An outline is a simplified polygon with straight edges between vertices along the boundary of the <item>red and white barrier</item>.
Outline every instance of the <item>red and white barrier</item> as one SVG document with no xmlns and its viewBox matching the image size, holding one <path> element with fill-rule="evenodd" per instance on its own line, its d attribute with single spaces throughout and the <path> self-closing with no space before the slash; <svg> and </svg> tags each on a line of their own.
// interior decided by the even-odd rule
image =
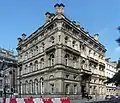
<svg viewBox="0 0 120 103">
<path fill-rule="evenodd" d="M 0 98 L 0 103 L 70 103 L 70 100 L 67 98 L 6 98 L 6 99 L 4 98 Z"/>
</svg>

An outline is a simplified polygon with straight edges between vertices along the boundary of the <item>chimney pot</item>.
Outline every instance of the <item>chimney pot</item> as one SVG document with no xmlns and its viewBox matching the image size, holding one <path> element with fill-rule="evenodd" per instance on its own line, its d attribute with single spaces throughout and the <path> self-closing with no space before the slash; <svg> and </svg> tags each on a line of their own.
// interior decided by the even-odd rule
<svg viewBox="0 0 120 103">
<path fill-rule="evenodd" d="M 25 40 L 26 38 L 26 34 L 23 33 L 22 36 L 22 40 Z"/>
<path fill-rule="evenodd" d="M 99 34 L 94 34 L 94 37 L 93 38 L 98 41 L 98 38 Z"/>
<path fill-rule="evenodd" d="M 46 22 L 48 22 L 50 20 L 51 14 L 52 13 L 46 12 L 45 14 L 46 18 Z"/>
<path fill-rule="evenodd" d="M 62 4 L 57 4 L 59 3 L 55 4 L 54 6 L 56 9 L 56 14 L 64 14 L 64 9 L 65 5 L 61 3 Z"/>
</svg>

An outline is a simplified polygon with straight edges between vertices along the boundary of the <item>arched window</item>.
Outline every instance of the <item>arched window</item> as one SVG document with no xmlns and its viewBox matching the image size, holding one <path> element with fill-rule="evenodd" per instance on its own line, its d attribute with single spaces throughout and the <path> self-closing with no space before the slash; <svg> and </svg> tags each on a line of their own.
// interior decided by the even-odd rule
<svg viewBox="0 0 120 103">
<path fill-rule="evenodd" d="M 35 94 L 38 94 L 38 80 L 36 78 L 34 81 L 34 90 Z"/>
<path fill-rule="evenodd" d="M 20 94 L 23 94 L 23 89 L 22 82 L 20 82 L 19 86 L 20 84 L 19 90 Z"/>
<path fill-rule="evenodd" d="M 36 46 L 35 49 L 35 56 L 38 52 L 38 46 Z"/>
<path fill-rule="evenodd" d="M 65 56 L 65 65 L 68 66 L 69 65 L 69 61 L 68 61 L 69 59 L 69 55 L 67 53 Z"/>
<path fill-rule="evenodd" d="M 68 41 L 69 39 L 66 35 L 65 39 L 65 43 L 68 44 Z"/>
<path fill-rule="evenodd" d="M 44 59 L 42 58 L 40 62 L 41 66 L 41 68 L 44 68 Z"/>
<path fill-rule="evenodd" d="M 77 61 L 76 57 L 73 57 L 73 67 L 76 68 L 77 66 Z"/>
<path fill-rule="evenodd" d="M 77 92 L 77 85 L 75 83 L 74 88 L 74 94 L 78 93 Z"/>
<path fill-rule="evenodd" d="M 31 95 L 33 92 L 33 81 L 31 79 L 29 82 L 29 89 Z"/>
<path fill-rule="evenodd" d="M 51 66 L 55 65 L 54 64 L 54 56 L 55 55 L 51 54 L 49 59 L 50 65 Z"/>
<path fill-rule="evenodd" d="M 34 64 L 30 63 L 30 70 L 28 71 L 32 72 L 33 70 L 33 65 Z"/>
<path fill-rule="evenodd" d="M 40 93 L 43 94 L 44 92 L 44 79 L 42 78 L 40 78 Z"/>
<path fill-rule="evenodd" d="M 66 94 L 69 94 L 69 84 L 66 84 L 65 90 Z"/>
<path fill-rule="evenodd" d="M 35 61 L 34 68 L 35 71 L 38 70 L 38 61 Z"/>
<path fill-rule="evenodd" d="M 28 94 L 29 92 L 29 88 L 28 81 L 26 81 L 25 84 L 25 94 Z"/>
</svg>

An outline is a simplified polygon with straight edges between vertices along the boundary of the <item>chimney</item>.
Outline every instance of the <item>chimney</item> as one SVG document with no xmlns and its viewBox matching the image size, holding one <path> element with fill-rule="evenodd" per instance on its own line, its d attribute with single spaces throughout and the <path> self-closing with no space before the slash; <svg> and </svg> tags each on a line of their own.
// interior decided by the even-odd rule
<svg viewBox="0 0 120 103">
<path fill-rule="evenodd" d="M 18 44 L 20 44 L 22 40 L 20 37 L 16 40 L 18 40 Z"/>
<path fill-rule="evenodd" d="M 62 4 L 57 4 L 59 3 L 55 4 L 55 6 L 54 6 L 56 9 L 56 14 L 64 14 L 64 9 L 65 5 L 61 3 Z"/>
<path fill-rule="evenodd" d="M 51 13 L 47 12 L 45 14 L 46 18 L 46 22 L 50 21 Z"/>
<path fill-rule="evenodd" d="M 76 25 L 79 29 L 80 27 L 80 23 L 78 22 L 76 22 Z"/>
<path fill-rule="evenodd" d="M 98 38 L 99 34 L 95 34 L 93 38 L 98 41 Z"/>
<path fill-rule="evenodd" d="M 22 40 L 25 40 L 26 38 L 26 34 L 23 33 L 22 36 Z"/>
</svg>

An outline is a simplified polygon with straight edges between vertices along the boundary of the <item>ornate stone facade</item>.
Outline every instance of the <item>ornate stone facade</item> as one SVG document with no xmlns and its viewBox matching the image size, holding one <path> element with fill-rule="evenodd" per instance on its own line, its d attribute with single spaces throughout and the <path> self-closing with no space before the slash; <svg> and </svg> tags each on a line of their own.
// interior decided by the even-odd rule
<svg viewBox="0 0 120 103">
<path fill-rule="evenodd" d="M 49 12 L 45 13 L 46 18 L 46 22 L 43 26 L 39 28 L 27 38 L 25 34 L 22 35 L 22 38 L 18 38 L 18 46 L 17 48 L 19 56 L 18 59 L 19 59 L 18 78 L 19 89 L 19 93 L 23 95 L 32 95 L 34 96 L 39 95 L 43 95 L 47 97 L 50 93 L 51 96 L 66 95 L 81 96 L 79 95 L 83 92 L 87 92 L 91 95 L 102 96 L 105 94 L 105 87 L 104 83 L 103 83 L 106 78 L 105 77 L 105 54 L 106 50 L 104 46 L 99 42 L 98 38 L 98 34 L 95 34 L 94 37 L 90 36 L 88 32 L 82 27 L 80 27 L 80 24 L 74 21 L 69 20 L 64 14 L 64 5 L 62 4 L 56 4 L 55 6 L 56 10 L 55 14 Z"/>
<path fill-rule="evenodd" d="M 13 52 L 10 51 L 2 48 L 0 48 L 0 97 L 4 96 L 5 98 L 5 93 L 8 98 L 10 95 L 14 95 L 12 94 L 17 92 L 17 85 L 16 87 L 17 83 L 17 59 L 15 55 L 14 56 Z"/>
</svg>

